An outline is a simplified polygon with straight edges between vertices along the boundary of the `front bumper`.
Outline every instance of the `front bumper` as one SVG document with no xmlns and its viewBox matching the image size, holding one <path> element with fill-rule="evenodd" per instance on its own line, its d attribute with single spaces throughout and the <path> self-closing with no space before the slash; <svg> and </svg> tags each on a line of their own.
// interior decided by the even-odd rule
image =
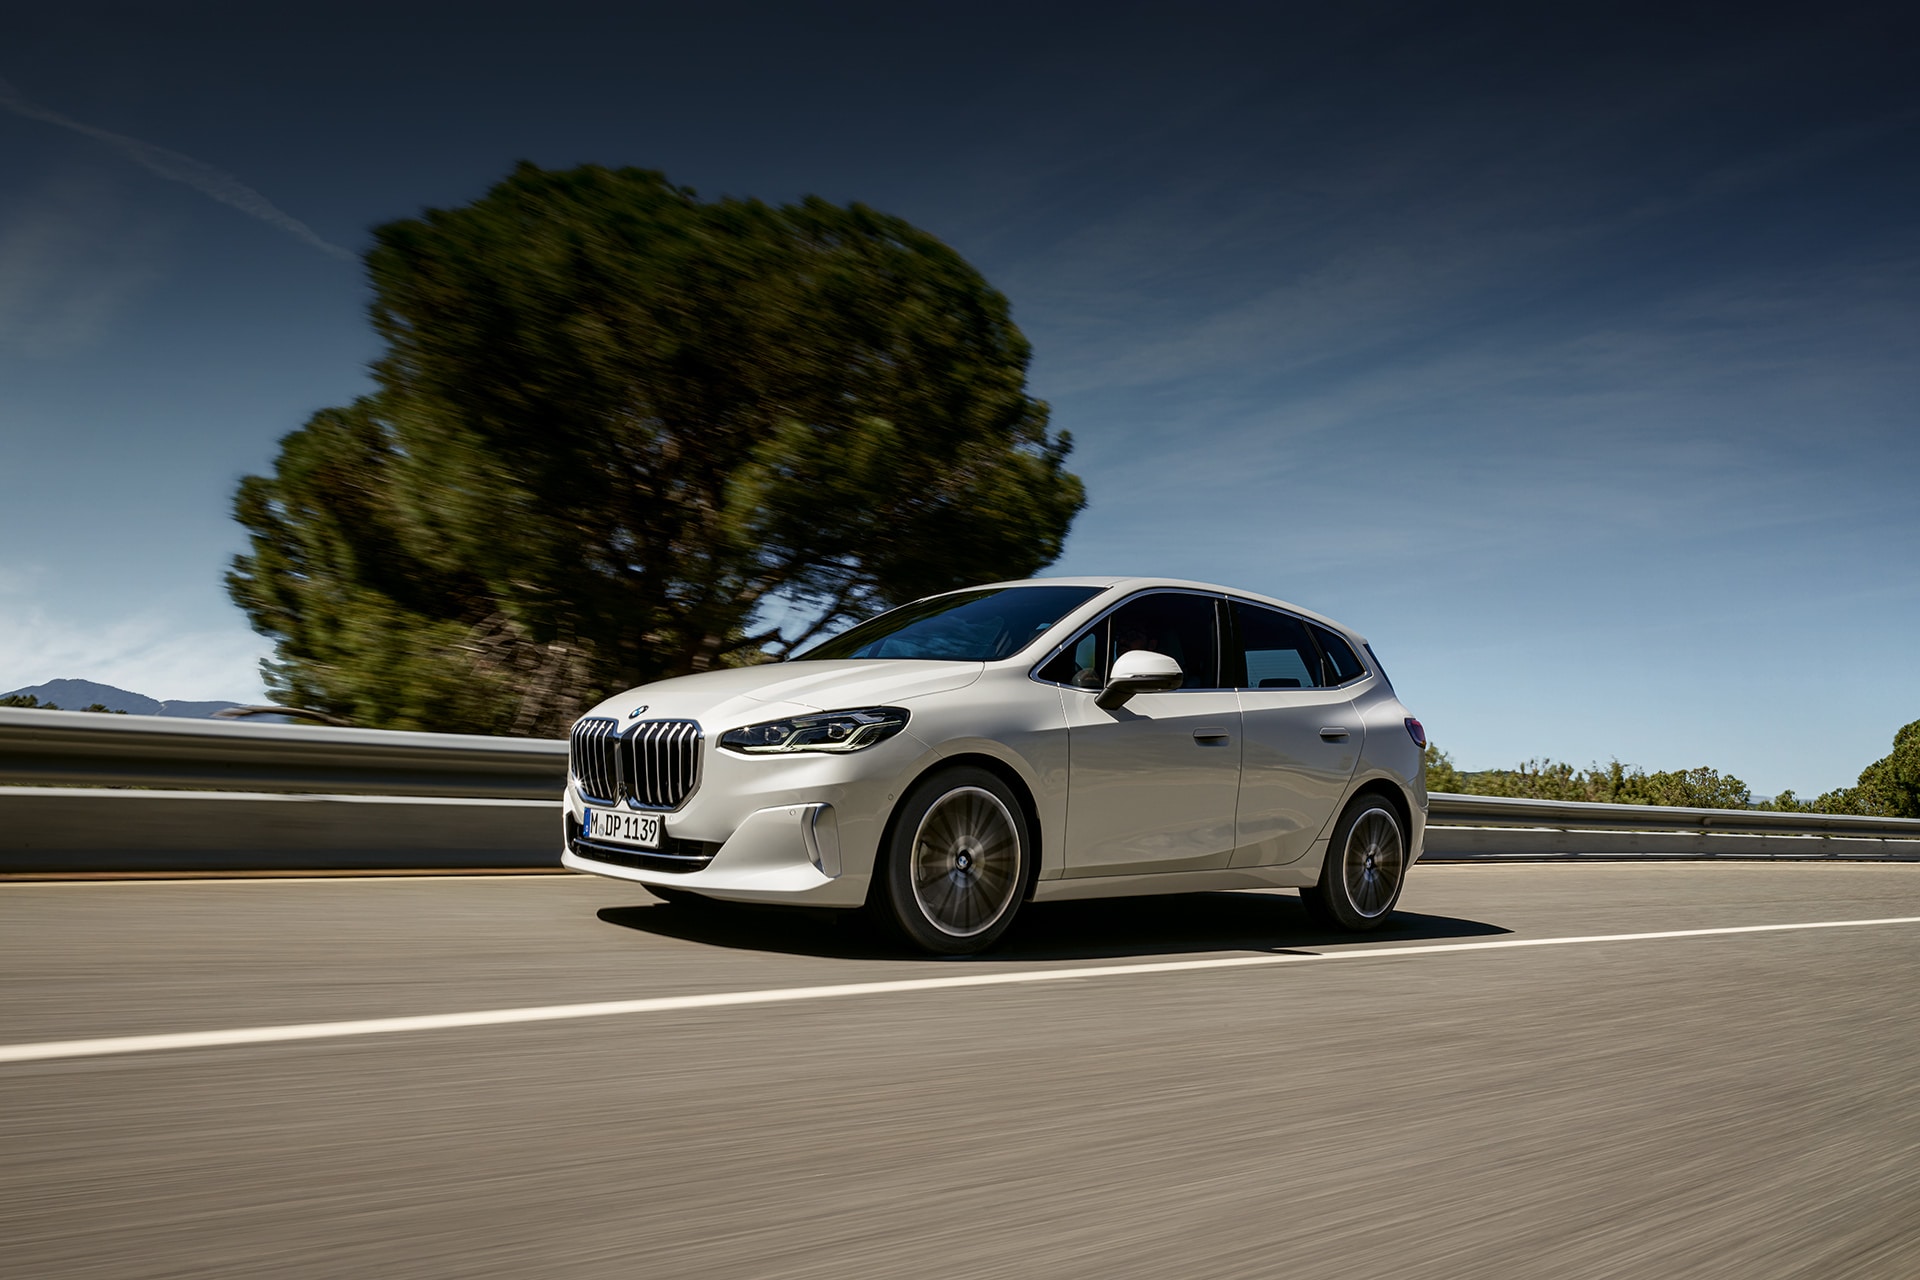
<svg viewBox="0 0 1920 1280">
<path fill-rule="evenodd" d="M 859 907 L 865 900 L 868 876 L 846 876 L 840 844 L 838 816 L 831 804 L 811 803 L 755 811 L 708 857 L 675 853 L 652 855 L 577 839 L 578 820 L 571 821 L 561 864 L 574 870 L 694 891 L 720 899 L 754 902 L 778 902 L 827 907 Z M 677 859 L 686 859 L 683 870 L 674 866 Z"/>
<path fill-rule="evenodd" d="M 658 854 L 579 839 L 585 803 L 571 777 L 566 789 L 562 865 L 574 870 L 701 893 L 718 899 L 844 908 L 863 905 L 885 821 L 895 800 L 933 754 L 908 730 L 871 749 L 846 755 L 798 753 L 790 757 L 745 757 L 705 743 L 699 785 L 678 810 L 662 814 L 664 839 Z"/>
</svg>

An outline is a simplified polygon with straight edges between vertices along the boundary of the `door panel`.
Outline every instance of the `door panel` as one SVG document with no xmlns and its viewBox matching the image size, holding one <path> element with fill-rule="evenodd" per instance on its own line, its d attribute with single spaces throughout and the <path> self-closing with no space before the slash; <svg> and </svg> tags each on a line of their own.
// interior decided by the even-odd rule
<svg viewBox="0 0 1920 1280">
<path fill-rule="evenodd" d="M 1228 867 L 1235 847 L 1235 814 L 1240 764 L 1241 718 L 1237 696 L 1221 682 L 1221 598 L 1211 593 L 1169 590 L 1145 592 L 1122 603 L 1062 655 L 1062 668 L 1049 674 L 1064 683 L 1070 758 L 1067 850 L 1063 859 L 1067 875 L 1116 875 Z M 1185 677 L 1179 690 L 1138 695 L 1110 712 L 1095 706 L 1095 696 L 1119 655 L 1135 649 L 1163 654 L 1178 663 Z"/>
<path fill-rule="evenodd" d="M 1234 866 L 1285 865 L 1304 857 L 1333 814 L 1357 765 L 1365 732 L 1358 711 L 1344 691 L 1321 689 L 1253 689 L 1240 691 L 1244 741 Z M 1344 728 L 1350 731 L 1345 739 L 1322 737 L 1322 729 Z"/>
<path fill-rule="evenodd" d="M 1229 678 L 1238 686 L 1245 740 L 1238 806 L 1236 866 L 1286 865 L 1305 856 L 1331 817 L 1359 760 L 1365 730 L 1349 692 L 1327 686 L 1343 683 L 1351 673 L 1327 662 L 1313 625 L 1291 614 L 1237 599 L 1230 604 Z"/>
<path fill-rule="evenodd" d="M 1070 774 L 1065 864 L 1067 876 L 1198 870 L 1229 866 L 1236 843 L 1235 808 L 1241 768 L 1241 715 L 1238 697 L 1231 691 L 1178 691 L 1137 695 L 1113 712 L 1098 708 L 1092 693 L 1064 690 L 1069 730 Z"/>
</svg>

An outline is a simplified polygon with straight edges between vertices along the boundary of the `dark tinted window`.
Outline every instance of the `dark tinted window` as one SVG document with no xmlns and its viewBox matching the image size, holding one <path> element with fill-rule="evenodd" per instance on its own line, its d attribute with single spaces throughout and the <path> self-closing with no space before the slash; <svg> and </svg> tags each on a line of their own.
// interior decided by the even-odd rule
<svg viewBox="0 0 1920 1280">
<path fill-rule="evenodd" d="M 1129 601 L 1111 614 L 1104 624 L 1104 664 L 1099 668 L 1102 679 L 1116 657 L 1132 650 L 1152 651 L 1173 658 L 1184 672 L 1183 689 L 1220 688 L 1217 611 L 1213 597 L 1175 593 L 1151 593 Z"/>
<path fill-rule="evenodd" d="M 1266 608 L 1237 601 L 1233 605 L 1245 666 L 1242 687 L 1253 689 L 1312 688 L 1321 686 L 1321 660 L 1305 625 L 1300 619 Z"/>
<path fill-rule="evenodd" d="M 1104 664 L 1106 624 L 1105 620 L 1083 633 L 1039 670 L 1040 679 L 1081 688 L 1098 690 L 1104 686 L 1106 669 Z"/>
<path fill-rule="evenodd" d="M 855 658 L 898 658 L 936 660 L 995 661 L 1019 652 L 1072 609 L 1097 594 L 1100 588 L 1075 586 L 1029 586 L 962 592 L 915 602 L 862 623 L 791 660 L 798 661 Z"/>
<path fill-rule="evenodd" d="M 1316 625 L 1312 628 L 1326 659 L 1326 683 L 1333 687 L 1355 679 L 1364 674 L 1365 669 L 1349 644 L 1341 637 L 1325 628 Z"/>
</svg>

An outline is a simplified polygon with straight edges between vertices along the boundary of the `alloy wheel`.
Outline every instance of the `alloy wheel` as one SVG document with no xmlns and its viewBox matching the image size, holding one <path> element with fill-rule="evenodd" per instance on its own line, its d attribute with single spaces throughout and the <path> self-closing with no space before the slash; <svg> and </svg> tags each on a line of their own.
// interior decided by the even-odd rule
<svg viewBox="0 0 1920 1280">
<path fill-rule="evenodd" d="M 981 787 L 961 786 L 945 793 L 929 808 L 919 824 L 910 852 L 910 879 L 914 899 L 925 920 L 942 933 L 955 938 L 970 938 L 991 928 L 1015 902 L 1022 884 L 1021 843 L 1011 814 L 1001 799 Z"/>
<path fill-rule="evenodd" d="M 1405 845 L 1399 826 L 1390 813 L 1380 808 L 1370 808 L 1361 814 L 1350 828 L 1342 861 L 1342 873 L 1348 900 L 1357 914 L 1373 920 L 1390 910 L 1397 896 L 1405 869 Z"/>
</svg>

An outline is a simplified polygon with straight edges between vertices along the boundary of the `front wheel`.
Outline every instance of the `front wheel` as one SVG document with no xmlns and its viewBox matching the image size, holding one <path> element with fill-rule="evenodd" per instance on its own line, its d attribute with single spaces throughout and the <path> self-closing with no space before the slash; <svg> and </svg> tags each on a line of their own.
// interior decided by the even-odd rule
<svg viewBox="0 0 1920 1280">
<path fill-rule="evenodd" d="M 1030 873 L 1032 844 L 1022 805 L 1004 780 L 981 768 L 960 766 L 939 771 L 916 784 L 898 811 L 871 904 L 877 915 L 905 939 L 924 951 L 949 955 L 971 954 L 989 948 L 1009 927 L 1024 895 Z"/>
<path fill-rule="evenodd" d="M 1311 916 L 1354 932 L 1376 929 L 1392 911 L 1403 887 L 1407 866 L 1407 841 L 1398 815 L 1384 797 L 1368 793 L 1348 805 L 1335 829 L 1318 883 L 1299 892 Z"/>
</svg>

